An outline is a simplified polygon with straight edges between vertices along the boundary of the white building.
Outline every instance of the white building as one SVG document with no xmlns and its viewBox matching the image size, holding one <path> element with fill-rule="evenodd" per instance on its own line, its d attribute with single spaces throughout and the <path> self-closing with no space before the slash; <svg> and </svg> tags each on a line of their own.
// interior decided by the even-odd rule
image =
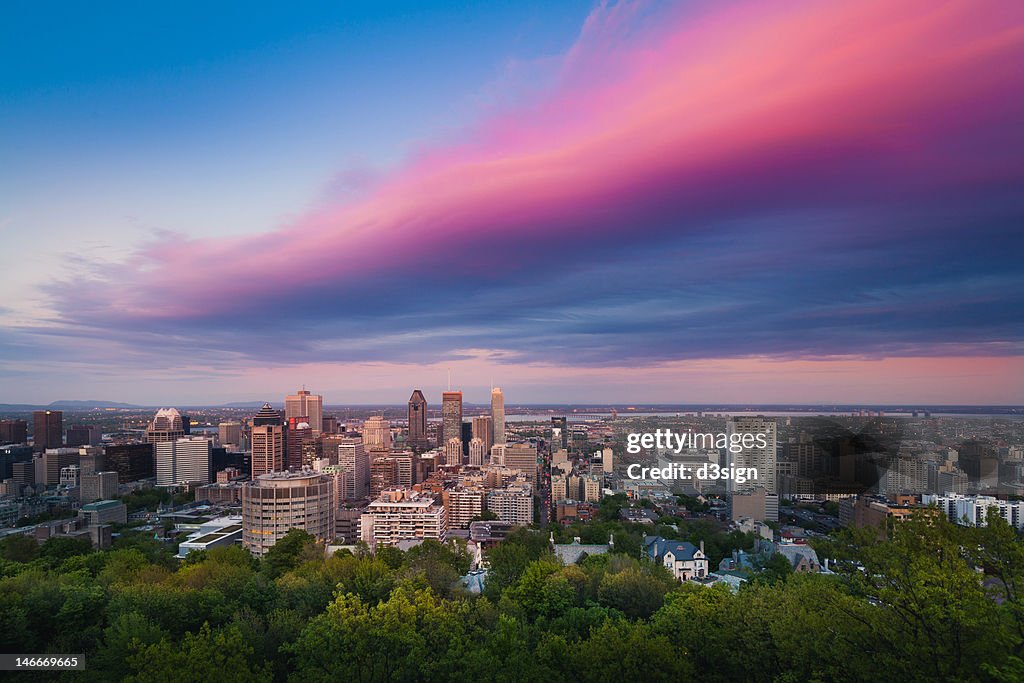
<svg viewBox="0 0 1024 683">
<path fill-rule="evenodd" d="M 643 540 L 645 551 L 650 558 L 666 567 L 678 581 L 684 582 L 694 579 L 703 579 L 707 577 L 709 572 L 709 563 L 704 552 L 702 541 L 700 548 L 688 542 L 669 540 L 656 536 L 645 536 Z"/>
<path fill-rule="evenodd" d="M 229 546 L 241 542 L 243 531 L 242 516 L 225 516 L 200 524 L 198 530 L 192 533 L 179 545 L 178 558 L 186 558 L 190 552 L 207 550 L 212 548 Z"/>
<path fill-rule="evenodd" d="M 172 486 L 187 482 L 211 483 L 212 466 L 212 446 L 210 440 L 204 437 L 183 437 L 173 441 L 162 441 L 154 444 L 154 451 L 157 486 Z"/>
<path fill-rule="evenodd" d="M 724 466 L 751 468 L 756 468 L 758 475 L 757 479 L 749 478 L 744 484 L 736 484 L 733 479 L 727 479 L 727 487 L 730 493 L 750 490 L 756 487 L 762 487 L 772 494 L 777 493 L 776 477 L 777 469 L 777 427 L 774 420 L 760 416 L 736 416 L 727 421 L 727 433 L 730 444 L 745 437 L 748 445 L 737 452 L 726 451 Z"/>
<path fill-rule="evenodd" d="M 487 495 L 487 508 L 501 520 L 516 525 L 526 526 L 533 523 L 534 515 L 534 508 L 531 484 L 523 481 L 510 484 L 504 488 L 492 490 Z"/>
<path fill-rule="evenodd" d="M 473 466 L 482 467 L 485 463 L 485 459 L 487 451 L 485 442 L 482 438 L 474 437 L 469 444 L 469 465 Z"/>
<path fill-rule="evenodd" d="M 366 498 L 369 493 L 369 484 L 370 470 L 369 457 L 361 438 L 347 438 L 339 441 L 338 446 L 337 461 L 339 466 L 343 467 L 349 474 L 345 482 L 344 499 L 351 500 Z"/>
<path fill-rule="evenodd" d="M 389 452 L 392 444 L 390 422 L 382 416 L 370 416 L 363 424 L 362 431 L 364 447 L 369 451 L 380 451 Z"/>
<path fill-rule="evenodd" d="M 445 507 L 437 504 L 432 496 L 405 489 L 393 489 L 384 491 L 378 499 L 370 503 L 366 511 L 360 518 L 360 538 L 372 547 L 397 545 L 400 541 L 421 541 L 429 538 L 444 542 L 448 528 L 448 519 Z"/>
<path fill-rule="evenodd" d="M 943 495 L 925 494 L 922 498 L 922 502 L 926 505 L 936 505 L 947 517 L 952 522 L 966 526 L 986 526 L 990 508 L 997 508 L 1000 516 L 1016 529 L 1024 529 L 1024 501 L 1011 501 L 1001 500 L 988 496 Z"/>
</svg>

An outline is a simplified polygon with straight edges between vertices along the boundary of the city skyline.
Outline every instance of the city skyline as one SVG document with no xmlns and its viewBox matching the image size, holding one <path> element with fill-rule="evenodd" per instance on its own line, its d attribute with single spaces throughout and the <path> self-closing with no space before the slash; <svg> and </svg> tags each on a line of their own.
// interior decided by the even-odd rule
<svg viewBox="0 0 1024 683">
<path fill-rule="evenodd" d="M 148 405 L 207 405 L 280 396 L 313 379 L 327 402 L 400 404 L 417 385 L 434 405 L 449 372 L 473 403 L 485 403 L 494 383 L 515 403 L 1024 404 L 1024 274 L 1021 270 L 1024 90 L 1023 6 L 908 1 L 844 3 L 782 2 L 686 5 L 663 2 L 523 4 L 455 11 L 443 5 L 337 8 L 330 15 L 265 13 L 241 23 L 230 13 L 183 8 L 160 41 L 138 29 L 154 19 L 125 7 L 48 21 L 39 8 L 19 7 L 2 30 L 0 85 L 8 95 L 0 144 L 12 152 L 0 168 L 0 230 L 13 256 L 0 276 L 0 402 L 45 404 L 59 399 L 98 399 Z"/>
</svg>

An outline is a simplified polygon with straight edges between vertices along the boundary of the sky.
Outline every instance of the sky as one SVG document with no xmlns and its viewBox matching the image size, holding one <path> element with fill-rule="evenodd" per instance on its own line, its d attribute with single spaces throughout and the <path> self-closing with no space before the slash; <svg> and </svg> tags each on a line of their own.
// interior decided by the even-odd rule
<svg viewBox="0 0 1024 683">
<path fill-rule="evenodd" d="M 401 403 L 416 386 L 437 398 L 449 375 L 470 402 L 485 402 L 492 383 L 504 387 L 508 402 L 1024 404 L 1024 4 L 908 0 L 711 2 L 640 2 L 351 3 L 179 5 L 12 3 L 0 28 L 0 331 L 0 403 L 101 399 L 156 405 L 275 399 L 304 384 L 332 403 Z"/>
</svg>

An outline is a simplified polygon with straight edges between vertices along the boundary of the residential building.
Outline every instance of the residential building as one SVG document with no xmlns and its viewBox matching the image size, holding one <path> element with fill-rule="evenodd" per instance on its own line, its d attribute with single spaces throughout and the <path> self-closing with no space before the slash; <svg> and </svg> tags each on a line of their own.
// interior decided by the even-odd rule
<svg viewBox="0 0 1024 683">
<path fill-rule="evenodd" d="M 393 489 L 382 493 L 380 497 L 369 504 L 366 511 L 360 518 L 361 539 L 374 548 L 380 546 L 394 546 L 402 542 L 414 542 L 429 539 L 444 541 L 448 531 L 448 521 L 446 507 L 437 504 L 433 496 L 405 489 Z"/>
<path fill-rule="evenodd" d="M 533 489 L 530 483 L 519 481 L 510 484 L 504 488 L 494 489 L 487 493 L 487 509 L 494 514 L 502 521 L 517 525 L 526 526 L 533 523 L 534 515 Z"/>
<path fill-rule="evenodd" d="M 670 540 L 657 536 L 644 536 L 643 545 L 645 552 L 650 559 L 666 567 L 678 581 L 684 582 L 696 579 L 703 579 L 707 577 L 709 572 L 709 562 L 704 552 L 703 541 L 698 548 L 689 542 Z"/>
</svg>

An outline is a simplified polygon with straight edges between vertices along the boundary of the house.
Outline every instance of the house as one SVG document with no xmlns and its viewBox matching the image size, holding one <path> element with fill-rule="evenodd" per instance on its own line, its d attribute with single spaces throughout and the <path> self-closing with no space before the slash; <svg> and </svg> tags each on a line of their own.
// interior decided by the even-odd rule
<svg viewBox="0 0 1024 683">
<path fill-rule="evenodd" d="M 709 570 L 709 563 L 703 549 L 703 541 L 699 548 L 692 543 L 665 539 L 659 536 L 644 536 L 644 550 L 650 559 L 661 564 L 667 568 L 677 580 L 683 582 L 707 577 Z"/>
<path fill-rule="evenodd" d="M 806 544 L 800 543 L 780 543 L 775 546 L 776 552 L 784 556 L 789 561 L 795 572 L 819 572 L 822 568 L 815 550 Z"/>
<path fill-rule="evenodd" d="M 607 545 L 589 544 L 582 544 L 580 537 L 574 537 L 572 544 L 556 544 L 554 540 L 553 531 L 550 537 L 550 545 L 553 552 L 563 564 L 568 565 L 578 563 L 589 556 L 609 553 L 614 547 L 614 541 L 611 536 Z"/>
</svg>

